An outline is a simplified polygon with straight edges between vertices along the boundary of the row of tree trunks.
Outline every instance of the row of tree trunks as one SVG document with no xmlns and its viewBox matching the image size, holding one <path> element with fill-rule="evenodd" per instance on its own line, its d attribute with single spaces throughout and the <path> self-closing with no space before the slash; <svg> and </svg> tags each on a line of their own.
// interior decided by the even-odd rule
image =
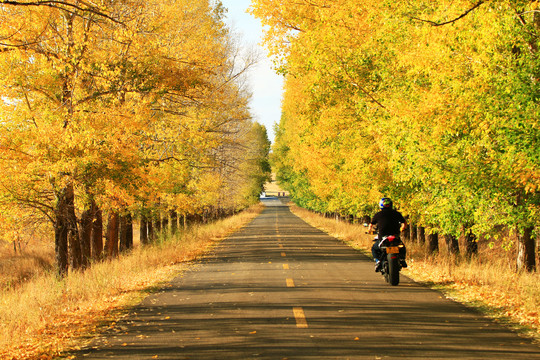
<svg viewBox="0 0 540 360">
<path fill-rule="evenodd" d="M 75 269 L 83 269 L 88 267 L 92 260 L 98 260 L 105 256 L 110 258 L 115 257 L 120 253 L 133 248 L 133 218 L 129 212 L 109 211 L 107 225 L 104 236 L 103 214 L 95 202 L 91 201 L 88 209 L 83 212 L 78 220 L 75 211 L 73 184 L 68 184 L 55 193 L 57 199 L 55 211 L 55 250 L 59 276 L 64 276 L 70 268 Z M 231 216 L 235 211 L 221 209 L 214 209 L 205 213 L 205 215 L 185 215 L 180 219 L 175 211 L 169 211 L 166 217 L 155 216 L 151 217 L 147 215 L 147 211 L 142 212 L 140 222 L 140 240 L 143 245 L 154 242 L 160 232 L 168 231 L 174 234 L 178 231 L 179 220 L 183 220 L 183 228 L 187 227 L 189 222 L 203 222 L 220 217 Z"/>
<path fill-rule="evenodd" d="M 536 271 L 536 255 L 537 247 L 535 239 L 532 234 L 535 228 L 531 226 L 517 232 L 517 261 L 516 265 L 518 270 L 523 270 L 531 272 Z M 402 234 L 403 239 L 408 241 L 417 242 L 421 245 L 426 245 L 428 253 L 437 253 L 439 250 L 439 234 L 435 233 L 428 234 L 426 240 L 426 229 L 421 226 L 417 226 L 413 224 L 409 224 L 409 226 Z M 470 258 L 478 254 L 478 238 L 469 229 L 464 237 L 465 247 L 465 255 Z M 449 254 L 454 255 L 460 254 L 459 239 L 453 235 L 444 235 L 444 240 Z M 328 218 L 336 217 L 338 220 L 337 214 L 327 213 L 321 214 Z M 369 223 L 369 217 L 362 218 L 363 223 Z M 470 223 L 464 226 L 470 229 Z"/>
<path fill-rule="evenodd" d="M 75 212 L 73 187 L 69 184 L 56 194 L 57 198 L 57 204 L 55 210 L 55 250 L 59 276 L 65 276 L 70 268 L 75 269 L 83 269 L 88 267 L 92 260 L 98 260 L 102 258 L 105 250 L 105 255 L 109 257 L 117 256 L 120 251 L 125 251 L 133 247 L 133 227 L 131 214 L 121 215 L 117 212 L 109 213 L 104 245 L 103 238 L 103 223 L 102 212 L 93 200 L 88 209 L 83 212 L 78 222 Z"/>
<path fill-rule="evenodd" d="M 428 253 L 435 253 L 439 251 L 439 233 L 429 233 L 426 238 L 426 231 L 425 227 L 421 226 L 417 226 L 413 224 L 409 224 L 409 228 L 404 231 L 404 238 L 408 239 L 411 241 L 415 241 L 421 245 L 426 245 Z M 459 245 L 457 237 L 450 235 L 444 235 L 445 242 L 449 253 L 454 254 L 459 254 Z"/>
<path fill-rule="evenodd" d="M 82 249 L 80 263 L 82 268 L 89 267 L 91 259 L 97 259 L 101 258 L 103 251 L 103 223 L 101 210 L 97 207 L 96 203 L 92 200 L 89 208 L 81 214 L 79 231 L 80 235 L 81 249 Z"/>
<path fill-rule="evenodd" d="M 534 227 L 527 227 L 521 231 L 517 231 L 517 253 L 516 266 L 518 270 L 523 270 L 531 272 L 536 271 L 536 243 L 535 239 L 532 235 L 534 231 Z M 469 230 L 465 236 L 465 255 L 470 258 L 478 254 L 478 240 L 475 234 Z M 426 240 L 425 233 L 425 228 L 418 226 L 418 227 L 411 225 L 406 236 L 412 239 L 417 239 L 419 244 L 424 244 Z M 459 254 L 460 250 L 458 238 L 452 235 L 444 235 L 445 242 L 449 253 L 455 255 Z M 427 248 L 428 252 L 433 253 L 438 251 L 438 234 L 434 233 L 427 236 Z"/>
<path fill-rule="evenodd" d="M 140 221 L 140 238 L 142 244 L 149 244 L 156 240 L 160 233 L 165 233 L 174 235 L 178 230 L 180 226 L 185 229 L 192 223 L 206 223 L 212 220 L 227 217 L 233 215 L 236 211 L 223 209 L 211 209 L 199 214 L 185 214 L 179 217 L 177 212 L 173 210 L 166 213 L 166 216 L 162 217 L 159 213 L 150 214 L 150 212 L 146 210 L 142 210 Z"/>
<path fill-rule="evenodd" d="M 140 239 L 142 244 L 145 245 L 153 242 L 159 233 L 164 232 L 169 232 L 173 235 L 178 232 L 179 224 L 179 220 L 180 220 L 176 211 L 172 210 L 168 212 L 168 217 L 162 217 L 158 215 L 148 215 L 148 211 L 143 211 L 140 220 Z M 186 216 L 184 216 L 184 227 L 186 227 Z"/>
<path fill-rule="evenodd" d="M 537 270 L 536 261 L 536 255 L 537 248 L 535 239 L 532 235 L 534 231 L 534 227 L 528 227 L 521 231 L 517 231 L 517 269 L 531 272 Z M 428 253 L 437 253 L 439 250 L 439 234 L 435 233 L 431 233 L 426 236 L 426 227 L 410 224 L 408 228 L 402 233 L 402 237 L 406 240 L 411 241 L 417 241 L 421 246 L 426 245 Z M 478 238 L 469 230 L 465 235 L 464 239 L 465 245 L 465 255 L 470 258 L 478 254 Z M 453 235 L 444 235 L 444 240 L 449 254 L 456 255 L 460 254 L 459 239 Z M 334 218 L 337 220 L 343 220 L 356 223 L 357 219 L 353 217 L 343 217 L 336 213 L 320 213 L 327 218 Z M 361 221 L 366 224 L 370 221 L 370 217 L 362 217 Z M 470 224 L 465 226 L 470 229 Z"/>
</svg>

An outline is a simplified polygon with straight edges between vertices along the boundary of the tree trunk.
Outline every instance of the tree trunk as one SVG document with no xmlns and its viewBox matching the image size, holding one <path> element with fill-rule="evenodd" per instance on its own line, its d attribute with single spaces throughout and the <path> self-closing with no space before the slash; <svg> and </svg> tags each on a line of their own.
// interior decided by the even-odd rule
<svg viewBox="0 0 540 360">
<path fill-rule="evenodd" d="M 118 228 L 119 236 L 119 252 L 123 252 L 127 250 L 128 249 L 127 244 L 127 234 L 126 230 L 127 228 L 126 219 L 124 215 L 119 215 L 118 220 L 119 230 Z"/>
<path fill-rule="evenodd" d="M 517 270 L 524 270 L 530 272 L 536 271 L 536 261 L 535 254 L 536 246 L 534 237 L 531 236 L 534 230 L 534 227 L 527 227 L 521 234 L 518 230 L 517 237 L 518 252 L 517 255 Z"/>
<path fill-rule="evenodd" d="M 449 253 L 455 255 L 459 254 L 459 243 L 457 237 L 453 235 L 444 235 L 445 242 Z"/>
<path fill-rule="evenodd" d="M 177 212 L 173 210 L 170 211 L 171 230 L 172 235 L 175 235 L 177 231 L 178 227 L 178 219 Z"/>
<path fill-rule="evenodd" d="M 134 238 L 133 223 L 133 218 L 130 212 L 126 215 L 127 221 L 127 230 L 126 228 L 127 234 L 127 244 L 129 249 L 132 249 L 133 247 L 134 241 L 133 236 Z"/>
<path fill-rule="evenodd" d="M 103 255 L 103 219 L 102 212 L 94 201 L 92 201 L 93 224 L 92 225 L 92 258 L 96 260 L 101 258 Z"/>
<path fill-rule="evenodd" d="M 90 208 L 85 210 L 81 215 L 80 224 L 80 240 L 82 252 L 82 259 L 81 265 L 84 269 L 89 266 L 91 257 L 92 256 L 91 251 L 92 229 L 93 223 L 93 218 L 92 209 L 90 205 Z"/>
<path fill-rule="evenodd" d="M 122 252 L 131 249 L 133 245 L 133 227 L 131 213 L 126 213 L 128 214 L 120 216 L 119 227 L 119 238 L 120 236 L 119 242 L 120 248 L 118 249 Z"/>
<path fill-rule="evenodd" d="M 409 228 L 405 228 L 401 233 L 401 238 L 406 241 L 409 241 L 410 239 L 410 232 Z"/>
<path fill-rule="evenodd" d="M 141 213 L 140 224 L 140 241 L 142 245 L 144 245 L 148 244 L 148 223 L 146 215 L 143 213 Z"/>
<path fill-rule="evenodd" d="M 165 212 L 163 219 L 162 217 L 161 226 L 161 230 L 162 232 L 165 236 L 168 235 L 169 227 L 169 223 L 168 212 Z"/>
<path fill-rule="evenodd" d="M 66 198 L 67 187 L 56 194 L 55 221 L 54 225 L 55 235 L 55 253 L 58 275 L 64 277 L 67 273 L 69 268 L 68 245 L 68 235 L 69 231 L 67 203 L 67 196 Z"/>
<path fill-rule="evenodd" d="M 427 240 L 428 240 L 427 247 L 428 252 L 432 254 L 438 252 L 439 250 L 439 237 L 437 233 L 432 233 L 428 235 Z"/>
<path fill-rule="evenodd" d="M 426 240 L 425 235 L 425 228 L 421 226 L 418 226 L 417 229 L 417 240 L 420 245 L 424 245 Z"/>
<path fill-rule="evenodd" d="M 408 228 L 406 229 L 404 229 L 401 233 L 401 238 L 403 241 L 410 242 L 410 232 Z"/>
<path fill-rule="evenodd" d="M 107 235 L 105 247 L 107 256 L 112 258 L 118 255 L 119 247 L 119 216 L 117 212 L 111 211 L 108 218 L 107 231 Z"/>
<path fill-rule="evenodd" d="M 466 254 L 469 258 L 478 253 L 478 247 L 477 240 L 476 236 L 471 232 L 473 231 L 469 231 L 466 236 Z"/>
<path fill-rule="evenodd" d="M 413 243 L 416 239 L 417 241 L 417 226 L 413 224 L 411 224 L 409 225 L 410 235 L 410 239 Z"/>
<path fill-rule="evenodd" d="M 55 216 L 56 220 L 54 225 L 55 231 L 55 252 L 59 275 L 64 276 L 67 272 L 70 264 L 70 251 L 71 253 L 71 264 L 73 268 L 77 268 L 81 266 L 82 260 L 82 251 L 79 236 L 77 220 L 74 207 L 74 190 L 72 184 L 68 184 L 60 191 L 56 194 L 57 200 L 55 211 Z"/>
<path fill-rule="evenodd" d="M 155 236 L 153 240 L 155 240 L 155 237 L 160 235 L 161 229 L 161 215 L 158 211 L 154 218 L 153 228 L 154 230 L 154 234 Z"/>
<path fill-rule="evenodd" d="M 71 265 L 73 269 L 77 269 L 81 267 L 82 261 L 82 251 L 78 227 L 78 221 L 75 212 L 75 207 L 74 200 L 75 202 L 73 185 L 70 184 L 66 186 L 65 196 L 66 202 L 66 214 L 67 218 L 68 232 L 69 252 L 71 256 Z"/>
<path fill-rule="evenodd" d="M 147 221 L 148 239 L 148 243 L 153 243 L 155 240 L 155 234 L 152 221 Z"/>
</svg>

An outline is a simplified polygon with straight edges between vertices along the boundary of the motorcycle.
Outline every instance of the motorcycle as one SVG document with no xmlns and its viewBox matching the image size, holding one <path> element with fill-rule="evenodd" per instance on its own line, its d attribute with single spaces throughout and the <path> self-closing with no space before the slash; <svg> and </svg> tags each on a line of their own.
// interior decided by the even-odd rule
<svg viewBox="0 0 540 360">
<path fill-rule="evenodd" d="M 399 283 L 399 274 L 401 270 L 405 266 L 405 255 L 406 251 L 404 243 L 399 236 L 390 235 L 392 236 L 383 236 L 382 240 L 380 240 L 379 246 L 382 253 L 380 259 L 380 271 L 387 283 L 393 286 L 397 286 Z M 375 241 L 379 241 L 377 237 Z"/>
</svg>

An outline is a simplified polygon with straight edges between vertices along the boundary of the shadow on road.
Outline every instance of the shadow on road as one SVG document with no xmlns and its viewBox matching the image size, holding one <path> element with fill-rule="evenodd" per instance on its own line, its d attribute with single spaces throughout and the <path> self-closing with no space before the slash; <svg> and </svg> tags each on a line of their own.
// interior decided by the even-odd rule
<svg viewBox="0 0 540 360">
<path fill-rule="evenodd" d="M 275 203 L 245 228 L 222 243 L 211 256 L 136 307 L 112 329 L 75 355 L 81 359 L 379 359 L 393 358 L 422 359 L 540 359 L 540 348 L 475 312 L 405 278 L 399 287 L 389 287 L 380 276 L 374 273 L 372 263 L 365 257 L 292 215 L 284 205 Z M 298 328 L 292 308 L 302 308 L 308 328 Z"/>
</svg>

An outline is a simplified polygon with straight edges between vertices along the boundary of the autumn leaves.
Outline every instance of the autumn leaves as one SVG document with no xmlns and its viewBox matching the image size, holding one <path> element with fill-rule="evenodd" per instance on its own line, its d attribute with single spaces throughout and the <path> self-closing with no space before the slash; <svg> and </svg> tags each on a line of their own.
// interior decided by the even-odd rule
<svg viewBox="0 0 540 360">
<path fill-rule="evenodd" d="M 357 216 L 369 214 L 382 195 L 393 197 L 412 222 L 444 235 L 458 236 L 470 231 L 496 240 L 500 229 L 509 229 L 518 236 L 518 245 L 522 248 L 518 267 L 534 269 L 534 243 L 531 239 L 531 230 L 539 223 L 540 183 L 538 101 L 538 38 L 540 18 L 533 8 L 536 2 L 491 2 L 447 1 L 381 2 L 349 0 L 331 1 L 254 0 L 252 12 L 268 26 L 267 43 L 287 77 L 282 117 L 273 151 L 279 178 L 298 204 L 318 211 Z"/>
<path fill-rule="evenodd" d="M 0 227 L 3 235 L 24 236 L 30 218 L 33 226 L 54 226 L 60 272 L 68 271 L 68 256 L 81 258 L 73 264 L 84 264 L 89 252 L 78 255 L 79 249 L 88 249 L 85 228 L 99 221 L 96 208 L 105 212 L 110 219 L 144 215 L 151 221 L 158 221 L 172 212 L 181 216 L 199 215 L 209 217 L 243 208 L 257 199 L 269 169 L 265 162 L 269 146 L 264 127 L 252 123 L 247 104 L 249 96 L 239 79 L 252 64 L 252 59 L 239 57 L 227 28 L 222 23 L 223 7 L 204 1 L 164 1 L 104 2 L 94 5 L 69 1 L 21 6 L 21 1 L 0 5 L 0 162 Z M 82 216 L 90 209 L 94 209 L 91 216 Z"/>
</svg>

